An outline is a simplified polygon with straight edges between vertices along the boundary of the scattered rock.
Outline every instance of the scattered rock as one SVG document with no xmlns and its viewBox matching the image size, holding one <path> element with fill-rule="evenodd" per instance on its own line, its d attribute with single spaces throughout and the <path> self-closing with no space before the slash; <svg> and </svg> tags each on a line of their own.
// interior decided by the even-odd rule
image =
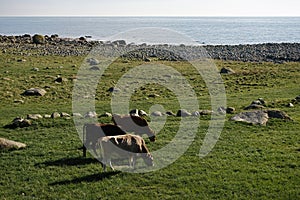
<svg viewBox="0 0 300 200">
<path fill-rule="evenodd" d="M 171 116 L 176 116 L 176 114 L 171 111 L 167 111 L 166 114 L 166 115 Z"/>
<path fill-rule="evenodd" d="M 5 128 L 9 128 L 13 129 L 18 128 L 22 128 L 31 126 L 31 121 L 26 119 L 20 118 L 22 117 L 18 117 L 14 119 L 11 124 L 9 124 L 3 127 Z"/>
<path fill-rule="evenodd" d="M 38 120 L 38 119 L 42 119 L 43 118 L 42 115 L 38 114 L 28 114 L 27 117 L 27 119 Z"/>
<path fill-rule="evenodd" d="M 87 112 L 84 116 L 86 118 L 97 118 L 97 115 L 95 111 L 91 111 Z"/>
<path fill-rule="evenodd" d="M 101 63 L 96 59 L 94 58 L 88 58 L 87 61 L 90 65 L 97 65 Z"/>
<path fill-rule="evenodd" d="M 199 111 L 200 115 L 211 115 L 213 112 L 214 111 L 208 110 L 201 110 Z"/>
<path fill-rule="evenodd" d="M 230 119 L 230 120 L 235 121 L 243 122 L 251 124 L 266 125 L 267 122 L 269 117 L 268 116 L 267 112 L 259 110 L 258 111 L 244 112 L 237 114 Z"/>
<path fill-rule="evenodd" d="M 52 119 L 56 118 L 60 118 L 61 117 L 60 113 L 56 112 L 54 112 L 51 114 L 51 118 L 54 118 Z"/>
<path fill-rule="evenodd" d="M 193 115 L 192 114 L 188 112 L 188 111 L 184 109 L 180 109 L 179 111 L 178 109 L 176 116 L 179 117 L 185 117 Z"/>
<path fill-rule="evenodd" d="M 45 37 L 43 35 L 35 34 L 32 38 L 34 44 L 44 44 L 45 42 Z"/>
<path fill-rule="evenodd" d="M 89 70 L 97 71 L 101 69 L 97 66 L 92 66 Z"/>
<path fill-rule="evenodd" d="M 60 117 L 66 118 L 70 118 L 71 116 L 71 115 L 65 112 L 61 112 L 60 115 Z"/>
<path fill-rule="evenodd" d="M 266 103 L 263 99 L 264 98 L 260 98 L 254 101 L 248 106 L 244 108 L 244 110 L 257 109 L 262 109 L 266 107 L 263 107 L 267 104 Z"/>
<path fill-rule="evenodd" d="M 155 98 L 155 97 L 159 97 L 161 95 L 155 94 L 152 94 L 148 95 L 148 97 Z"/>
<path fill-rule="evenodd" d="M 222 107 L 219 107 L 217 110 L 219 114 L 224 115 L 226 114 L 226 108 Z"/>
<path fill-rule="evenodd" d="M 288 116 L 284 111 L 274 110 L 267 110 L 268 117 L 271 118 L 277 118 L 281 119 L 292 120 L 291 117 Z"/>
<path fill-rule="evenodd" d="M 225 68 L 224 66 L 220 71 L 221 74 L 234 74 L 235 72 L 235 71 L 228 67 Z"/>
<path fill-rule="evenodd" d="M 32 71 L 39 71 L 39 68 L 32 68 Z"/>
<path fill-rule="evenodd" d="M 151 113 L 151 116 L 159 117 L 163 116 L 163 113 L 159 111 L 155 111 Z"/>
<path fill-rule="evenodd" d="M 23 104 L 24 102 L 24 100 L 20 99 L 21 100 L 16 99 L 15 98 L 14 103 L 19 103 Z"/>
<path fill-rule="evenodd" d="M 59 77 L 54 80 L 57 84 L 58 83 L 67 82 L 68 80 L 68 79 L 61 77 Z"/>
<path fill-rule="evenodd" d="M 21 149 L 26 147 L 26 144 L 10 140 L 4 138 L 0 138 L 0 149 L 12 150 L 17 149 L 15 150 Z"/>
<path fill-rule="evenodd" d="M 99 117 L 112 117 L 112 114 L 108 112 L 104 112 L 106 113 L 100 115 Z"/>
<path fill-rule="evenodd" d="M 121 90 L 119 88 L 115 87 L 112 87 L 108 89 L 108 92 L 120 92 Z"/>
<path fill-rule="evenodd" d="M 44 89 L 38 88 L 31 88 L 27 90 L 25 90 L 22 94 L 22 95 L 27 96 L 43 96 L 47 93 L 46 92 Z"/>
<path fill-rule="evenodd" d="M 79 113 L 73 113 L 72 116 L 75 117 L 84 117 Z"/>
<path fill-rule="evenodd" d="M 235 112 L 235 108 L 233 107 L 227 107 L 226 109 L 226 113 L 231 114 L 233 114 Z"/>
<path fill-rule="evenodd" d="M 290 103 L 288 103 L 287 107 L 291 107 L 290 108 L 294 107 L 294 104 Z"/>
<path fill-rule="evenodd" d="M 45 113 L 44 118 L 51 118 L 51 115 L 47 114 L 46 115 Z"/>
<path fill-rule="evenodd" d="M 200 116 L 200 112 L 198 111 L 194 111 L 192 114 L 192 116 L 199 117 Z"/>
</svg>

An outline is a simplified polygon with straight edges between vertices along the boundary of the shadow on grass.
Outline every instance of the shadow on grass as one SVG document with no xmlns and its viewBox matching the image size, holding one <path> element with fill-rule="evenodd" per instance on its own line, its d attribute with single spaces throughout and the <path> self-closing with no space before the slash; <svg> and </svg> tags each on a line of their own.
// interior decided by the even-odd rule
<svg viewBox="0 0 300 200">
<path fill-rule="evenodd" d="M 112 171 L 110 172 L 106 172 L 95 174 L 89 175 L 82 177 L 76 178 L 71 180 L 67 180 L 55 182 L 48 184 L 51 186 L 59 185 L 76 184 L 83 182 L 94 182 L 101 181 L 105 179 L 109 178 L 122 172 L 120 171 Z"/>
<path fill-rule="evenodd" d="M 75 158 L 63 158 L 58 160 L 52 161 L 48 161 L 41 163 L 36 164 L 35 166 L 75 166 L 89 164 L 95 163 L 99 163 L 99 161 L 97 159 L 91 158 L 77 157 L 73 157 Z"/>
</svg>

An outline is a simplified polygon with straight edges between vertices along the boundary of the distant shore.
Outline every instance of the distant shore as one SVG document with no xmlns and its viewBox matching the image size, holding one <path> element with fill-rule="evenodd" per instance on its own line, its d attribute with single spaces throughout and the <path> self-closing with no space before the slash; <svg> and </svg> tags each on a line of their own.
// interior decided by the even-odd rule
<svg viewBox="0 0 300 200">
<path fill-rule="evenodd" d="M 171 60 L 175 61 L 181 58 L 171 53 L 166 55 L 161 53 L 159 50 L 159 45 L 156 46 L 144 44 L 126 44 L 126 41 L 122 40 L 114 41 L 94 41 L 90 40 L 85 37 L 75 38 L 62 38 L 57 35 L 46 36 L 42 36 L 40 41 L 34 40 L 32 35 L 27 34 L 20 36 L 6 36 L 0 35 L 0 45 L 1 53 L 9 53 L 19 55 L 50 55 L 73 56 L 83 56 L 88 54 L 92 48 L 99 45 L 110 48 L 116 48 L 120 47 L 125 48 L 134 45 L 143 49 L 137 54 L 131 54 L 126 57 L 130 59 L 151 59 L 148 57 L 157 57 L 158 59 Z M 274 62 L 278 63 L 287 62 L 300 62 L 300 43 L 266 43 L 264 44 L 230 45 L 202 45 L 212 59 L 228 60 L 250 62 Z M 194 51 L 200 51 L 198 46 L 191 47 L 180 45 L 180 48 L 185 48 Z M 152 47 L 150 52 L 148 47 Z M 164 46 L 168 46 L 163 44 L 162 44 Z"/>
</svg>

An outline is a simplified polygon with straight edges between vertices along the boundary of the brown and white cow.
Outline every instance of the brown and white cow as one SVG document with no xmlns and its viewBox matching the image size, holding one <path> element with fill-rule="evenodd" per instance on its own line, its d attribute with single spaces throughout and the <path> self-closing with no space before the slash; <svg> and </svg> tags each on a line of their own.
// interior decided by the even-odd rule
<svg viewBox="0 0 300 200">
<path fill-rule="evenodd" d="M 138 135 L 142 136 L 143 134 L 147 134 L 147 135 L 151 142 L 154 142 L 156 139 L 155 132 L 150 128 L 148 123 L 147 120 L 139 116 L 133 115 L 120 115 L 114 114 L 112 119 L 114 124 L 120 126 L 124 131 L 128 132 L 132 132 Z"/>
<path fill-rule="evenodd" d="M 127 134 L 128 135 L 109 136 L 103 137 L 98 140 L 97 147 L 98 145 L 101 147 L 102 161 L 103 170 L 106 171 L 106 166 L 108 163 L 113 171 L 114 169 L 112 165 L 111 160 L 112 155 L 116 154 L 120 156 L 129 158 L 129 166 L 135 168 L 135 164 L 137 156 L 141 156 L 146 164 L 149 166 L 153 166 L 153 158 L 148 149 L 143 138 L 137 135 Z"/>
<path fill-rule="evenodd" d="M 122 130 L 119 126 L 112 124 L 89 123 L 88 123 L 83 126 L 83 157 L 86 157 L 86 147 L 92 147 L 92 148 L 95 154 L 96 152 L 96 144 L 99 138 L 106 136 L 124 135 L 127 133 L 126 132 Z"/>
</svg>

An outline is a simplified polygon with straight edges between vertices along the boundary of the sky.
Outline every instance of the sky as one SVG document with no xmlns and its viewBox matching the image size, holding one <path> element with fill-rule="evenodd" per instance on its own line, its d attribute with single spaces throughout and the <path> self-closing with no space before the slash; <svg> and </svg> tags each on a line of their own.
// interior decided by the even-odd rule
<svg viewBox="0 0 300 200">
<path fill-rule="evenodd" d="M 300 0 L 0 0 L 0 16 L 300 16 Z"/>
</svg>

